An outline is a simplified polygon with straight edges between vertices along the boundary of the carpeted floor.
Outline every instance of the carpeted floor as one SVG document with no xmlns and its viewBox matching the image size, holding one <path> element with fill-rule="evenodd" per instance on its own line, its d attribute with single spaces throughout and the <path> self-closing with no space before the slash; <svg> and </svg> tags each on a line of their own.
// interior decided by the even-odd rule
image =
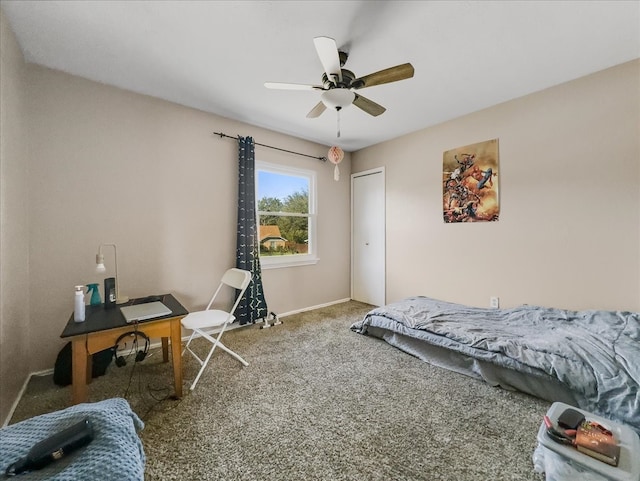
<svg viewBox="0 0 640 481">
<path fill-rule="evenodd" d="M 187 389 L 200 366 L 189 356 L 184 357 L 185 396 L 180 400 L 168 399 L 173 390 L 170 363 L 162 363 L 160 350 L 155 350 L 141 364 L 130 360 L 123 369 L 111 364 L 106 375 L 93 381 L 89 389 L 91 402 L 111 397 L 125 397 L 146 424 L 141 436 L 147 457 L 146 480 L 191 480 L 330 481 L 353 480 L 539 481 L 545 478 L 534 472 L 532 460 L 538 426 L 550 403 L 519 393 L 512 392 L 424 363 L 376 339 L 353 333 L 348 327 L 372 307 L 352 301 L 283 318 L 284 324 L 266 330 L 253 326 L 230 331 L 224 335 L 225 344 L 240 353 L 251 365 L 245 367 L 223 352 L 217 352 L 193 393 Z M 12 422 L 68 406 L 71 388 L 54 386 L 51 376 L 33 377 L 13 417 Z"/>
</svg>

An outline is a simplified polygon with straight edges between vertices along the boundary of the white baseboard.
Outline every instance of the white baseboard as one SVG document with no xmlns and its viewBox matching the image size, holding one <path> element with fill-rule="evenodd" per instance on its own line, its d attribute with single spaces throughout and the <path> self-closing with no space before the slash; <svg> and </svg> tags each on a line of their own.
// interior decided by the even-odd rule
<svg viewBox="0 0 640 481">
<path fill-rule="evenodd" d="M 54 368 L 44 370 L 30 373 L 25 380 L 21 389 L 9 412 L 7 417 L 3 422 L 2 427 L 7 426 L 14 413 L 16 408 L 20 401 L 25 391 L 32 376 L 42 376 L 54 374 Z M 309 307 L 277 314 L 279 318 L 287 317 L 292 315 L 338 304 L 350 301 L 350 297 Z M 230 330 L 252 325 L 253 324 L 245 325 L 233 324 L 226 329 Z M 161 347 L 161 342 L 155 342 L 150 344 L 150 349 Z M 188 340 L 188 336 L 184 336 L 182 339 L 183 342 Z M 260 324 L 261 321 L 255 322 Z M 215 330 L 210 333 L 215 333 Z"/>
<path fill-rule="evenodd" d="M 42 371 L 35 372 L 28 374 L 17 396 L 12 405 L 6 418 L 3 422 L 2 427 L 6 427 L 11 419 L 23 395 L 27 388 L 29 382 L 32 376 L 40 376 L 52 374 L 54 370 L 53 368 Z"/>
<path fill-rule="evenodd" d="M 325 307 L 350 301 L 350 298 L 341 299 L 322 304 L 300 309 L 286 312 L 280 314 L 276 313 L 278 318 L 282 318 L 290 316 L 296 314 L 300 313 L 314 310 Z M 249 324 L 241 325 L 233 323 L 226 330 L 231 330 L 245 327 L 249 327 L 255 324 Z M 208 334 L 214 334 L 219 331 L 215 330 L 207 331 Z M 188 336 L 182 338 L 183 342 L 188 340 Z M 264 321 L 260 320 L 255 323 L 256 325 Z"/>
<path fill-rule="evenodd" d="M 305 308 L 286 312 L 278 315 L 278 317 L 285 317 L 303 312 L 305 312 L 325 307 L 350 301 L 350 298 L 345 298 L 339 300 L 333 301 L 326 303 Z"/>
</svg>

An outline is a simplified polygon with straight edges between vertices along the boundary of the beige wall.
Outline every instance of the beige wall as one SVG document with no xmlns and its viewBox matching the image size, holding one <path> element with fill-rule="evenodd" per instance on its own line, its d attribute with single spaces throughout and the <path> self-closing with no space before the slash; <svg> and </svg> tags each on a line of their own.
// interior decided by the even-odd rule
<svg viewBox="0 0 640 481">
<path fill-rule="evenodd" d="M 0 10 L 0 424 L 4 420 L 29 372 L 28 340 L 29 336 L 28 236 L 27 181 L 27 153 L 28 137 L 26 127 L 26 75 L 24 62 L 15 38 L 4 16 Z"/>
<path fill-rule="evenodd" d="M 121 294 L 135 297 L 172 291 L 188 310 L 205 307 L 224 270 L 235 265 L 237 186 L 237 142 L 212 135 L 214 131 L 253 136 L 257 142 L 314 155 L 325 155 L 328 147 L 300 140 L 146 96 L 136 94 L 30 64 L 31 177 L 30 188 L 31 220 L 30 224 L 32 325 L 39 335 L 30 337 L 35 369 L 49 368 L 60 345 L 59 337 L 72 309 L 73 285 L 101 281 L 108 275 L 95 273 L 95 254 L 100 243 L 117 244 Z M 269 270 L 262 273 L 269 310 L 282 313 L 349 297 L 349 178 L 334 182 L 332 166 L 326 163 L 257 146 L 256 159 L 318 171 L 318 252 L 320 259 L 317 265 Z M 114 268 L 112 250 L 105 250 L 107 268 Z M 351 169 L 348 158 L 344 169 Z"/>
<path fill-rule="evenodd" d="M 422 295 L 489 308 L 489 296 L 499 296 L 504 307 L 525 303 L 576 309 L 594 308 L 640 310 L 640 61 L 634 61 L 354 153 L 351 160 L 353 173 L 379 166 L 386 166 L 387 198 L 387 302 L 392 302 L 410 295 Z M 499 138 L 501 214 L 498 223 L 444 224 L 442 216 L 442 154 L 446 150 L 494 138 Z"/>
</svg>

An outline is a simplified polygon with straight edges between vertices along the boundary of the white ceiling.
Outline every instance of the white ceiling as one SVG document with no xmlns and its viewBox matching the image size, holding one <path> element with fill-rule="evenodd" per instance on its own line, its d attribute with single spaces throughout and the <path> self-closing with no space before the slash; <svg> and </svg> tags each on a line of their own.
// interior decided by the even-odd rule
<svg viewBox="0 0 640 481">
<path fill-rule="evenodd" d="M 0 1 L 2 7 L 18 39 L 27 61 L 295 136 L 353 151 L 640 57 L 640 1 L 184 1 Z M 341 111 L 341 139 L 336 139 L 336 112 L 327 109 L 320 118 L 306 119 L 307 112 L 321 99 L 318 91 L 267 90 L 264 81 L 320 84 L 323 70 L 312 41 L 315 36 L 330 36 L 350 55 L 345 67 L 360 76 L 409 61 L 415 68 L 414 78 L 358 91 L 388 109 L 375 119 L 354 106 Z M 231 135 L 251 135 L 251 132 L 226 132 Z"/>
</svg>

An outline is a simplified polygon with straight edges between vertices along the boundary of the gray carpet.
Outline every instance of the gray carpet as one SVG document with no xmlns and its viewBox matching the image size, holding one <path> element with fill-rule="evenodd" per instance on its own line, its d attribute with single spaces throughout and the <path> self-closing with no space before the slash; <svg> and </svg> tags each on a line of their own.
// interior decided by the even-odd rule
<svg viewBox="0 0 640 481">
<path fill-rule="evenodd" d="M 182 400 L 165 399 L 172 393 L 171 365 L 162 363 L 159 349 L 140 364 L 130 360 L 123 369 L 111 364 L 106 376 L 95 379 L 89 389 L 91 402 L 110 397 L 126 397 L 147 426 L 140 434 L 147 454 L 146 480 L 282 480 L 311 481 L 369 480 L 490 481 L 496 480 L 539 481 L 544 478 L 533 470 L 532 458 L 537 429 L 550 404 L 521 393 L 510 392 L 425 363 L 375 339 L 353 333 L 348 327 L 372 307 L 353 301 L 287 317 L 282 325 L 267 329 L 252 326 L 230 331 L 223 336 L 227 345 L 241 354 L 251 365 L 244 367 L 225 353 L 217 352 L 193 393 L 187 389 L 200 366 L 189 356 L 184 356 L 185 395 Z M 71 389 L 54 386 L 51 376 L 33 377 L 13 417 L 12 422 L 66 407 Z"/>
</svg>

